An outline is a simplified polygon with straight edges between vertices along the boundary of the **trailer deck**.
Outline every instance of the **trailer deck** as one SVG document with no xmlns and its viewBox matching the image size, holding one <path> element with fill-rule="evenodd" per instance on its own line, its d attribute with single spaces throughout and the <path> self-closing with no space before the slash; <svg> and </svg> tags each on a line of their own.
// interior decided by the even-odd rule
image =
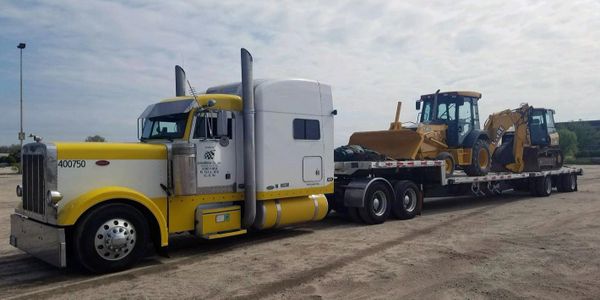
<svg viewBox="0 0 600 300">
<path fill-rule="evenodd" d="M 390 161 L 348 161 L 335 163 L 335 176 L 352 176 L 360 171 L 373 172 L 405 169 L 424 168 L 438 169 L 440 176 L 440 185 L 444 186 L 446 185 L 485 182 L 493 182 L 529 178 L 568 174 L 582 175 L 584 171 L 580 168 L 565 166 L 556 170 L 549 170 L 534 172 L 513 173 L 511 172 L 490 172 L 484 176 L 467 176 L 463 171 L 455 171 L 453 175 L 447 176 L 444 171 L 445 167 L 445 162 L 441 160 L 419 160 L 397 161 L 392 160 Z"/>
</svg>

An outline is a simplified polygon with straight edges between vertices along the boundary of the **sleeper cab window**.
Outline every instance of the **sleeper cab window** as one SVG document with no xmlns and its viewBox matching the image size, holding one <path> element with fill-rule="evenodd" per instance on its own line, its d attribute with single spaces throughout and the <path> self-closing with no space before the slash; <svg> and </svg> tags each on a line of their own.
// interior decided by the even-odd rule
<svg viewBox="0 0 600 300">
<path fill-rule="evenodd" d="M 294 139 L 299 140 L 320 140 L 320 127 L 319 120 L 303 119 L 293 119 L 293 135 Z"/>
</svg>

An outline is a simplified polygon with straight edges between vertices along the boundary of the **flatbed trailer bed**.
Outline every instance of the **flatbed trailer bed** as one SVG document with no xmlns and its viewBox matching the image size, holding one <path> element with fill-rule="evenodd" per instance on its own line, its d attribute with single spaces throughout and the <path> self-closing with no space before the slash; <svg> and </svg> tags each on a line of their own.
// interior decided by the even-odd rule
<svg viewBox="0 0 600 300">
<path fill-rule="evenodd" d="M 518 173 L 504 172 L 490 172 L 484 176 L 468 176 L 460 171 L 455 171 L 451 176 L 446 175 L 444 161 L 438 160 L 416 160 L 400 161 L 391 160 L 387 161 L 344 161 L 335 163 L 335 193 L 328 197 L 331 209 L 348 214 L 355 220 L 370 224 L 382 223 L 390 214 L 401 219 L 408 219 L 420 214 L 424 197 L 443 197 L 464 195 L 470 193 L 477 195 L 501 194 L 507 190 L 528 191 L 535 196 L 549 196 L 555 188 L 557 192 L 573 192 L 577 190 L 577 176 L 582 175 L 584 171 L 580 168 L 565 166 L 560 169 Z"/>
</svg>

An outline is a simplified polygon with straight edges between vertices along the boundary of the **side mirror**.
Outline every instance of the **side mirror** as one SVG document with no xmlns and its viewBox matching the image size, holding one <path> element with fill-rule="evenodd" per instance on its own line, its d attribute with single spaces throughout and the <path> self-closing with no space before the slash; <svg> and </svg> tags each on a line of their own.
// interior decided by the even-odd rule
<svg viewBox="0 0 600 300">
<path fill-rule="evenodd" d="M 216 136 L 219 137 L 224 137 L 228 136 L 228 121 L 227 112 L 222 110 L 217 112 L 217 121 Z"/>
<path fill-rule="evenodd" d="M 416 109 L 416 110 L 420 110 L 421 108 L 421 101 L 416 101 L 415 105 Z"/>
</svg>

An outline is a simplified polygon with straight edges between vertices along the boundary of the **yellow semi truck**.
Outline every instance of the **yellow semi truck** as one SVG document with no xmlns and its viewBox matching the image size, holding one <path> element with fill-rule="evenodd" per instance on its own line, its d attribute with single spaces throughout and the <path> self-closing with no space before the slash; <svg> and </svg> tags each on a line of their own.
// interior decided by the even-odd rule
<svg viewBox="0 0 600 300">
<path fill-rule="evenodd" d="M 184 70 L 176 66 L 176 96 L 148 106 L 138 119 L 139 143 L 43 143 L 39 141 L 25 145 L 22 150 L 23 176 L 16 192 L 22 201 L 11 217 L 10 244 L 59 268 L 75 263 L 93 272 L 110 272 L 131 267 L 144 255 L 148 244 L 152 244 L 160 251 L 167 250 L 170 234 L 187 232 L 209 240 L 244 234 L 250 231 L 321 220 L 333 209 L 366 224 L 383 223 L 391 213 L 398 218 L 407 219 L 419 214 L 425 193 L 436 188 L 467 186 L 477 194 L 486 187 L 499 191 L 498 183 L 538 183 L 544 189 L 550 181 L 550 190 L 540 190 L 540 195 L 549 195 L 554 185 L 562 191 L 574 191 L 580 169 L 566 168 L 552 171 L 521 174 L 492 174 L 476 177 L 446 177 L 444 161 L 334 161 L 333 124 L 337 111 L 333 109 L 331 87 L 318 81 L 294 79 L 254 80 L 252 74 L 252 55 L 242 48 L 242 82 L 210 87 L 202 94 L 186 95 L 186 82 Z"/>
</svg>

